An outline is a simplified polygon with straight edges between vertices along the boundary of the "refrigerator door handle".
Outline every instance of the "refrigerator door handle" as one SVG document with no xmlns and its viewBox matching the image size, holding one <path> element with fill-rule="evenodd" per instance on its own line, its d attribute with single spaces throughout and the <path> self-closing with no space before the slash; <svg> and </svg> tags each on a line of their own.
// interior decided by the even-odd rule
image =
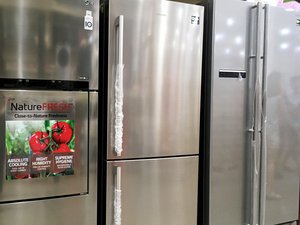
<svg viewBox="0 0 300 225">
<path fill-rule="evenodd" d="M 251 14 L 253 15 L 254 23 L 252 27 L 252 35 L 253 40 L 250 45 L 249 60 L 249 68 L 254 71 L 250 74 L 252 75 L 249 82 L 250 84 L 250 91 L 249 106 L 250 110 L 249 117 L 248 131 L 251 135 L 250 142 L 250 151 L 249 158 L 251 159 L 249 169 L 251 176 L 250 180 L 249 207 L 249 211 L 248 224 L 253 225 L 260 224 L 261 218 L 260 219 L 261 213 L 259 207 L 261 202 L 260 196 L 261 186 L 261 166 L 260 162 L 261 158 L 262 130 L 262 98 L 261 93 L 263 88 L 262 85 L 263 81 L 262 68 L 262 43 L 263 29 L 262 25 L 263 19 L 263 7 L 262 3 L 258 3 L 256 6 L 251 8 Z"/>
<path fill-rule="evenodd" d="M 267 186 L 266 188 L 267 182 L 267 138 L 266 140 L 267 134 L 267 130 L 266 128 L 267 122 L 266 114 L 267 100 L 267 52 L 268 40 L 267 40 L 269 7 L 268 3 L 264 7 L 264 28 L 263 49 L 262 82 L 262 100 L 261 123 L 261 168 L 260 191 L 260 219 L 259 224 L 264 225 L 265 223 L 265 214 L 266 202 L 266 198 Z"/>
<path fill-rule="evenodd" d="M 117 155 L 117 156 L 121 156 L 121 154 L 123 150 L 122 143 L 123 145 L 123 117 L 124 119 L 123 110 L 123 95 L 124 97 L 123 88 L 123 67 L 124 69 L 123 60 L 123 50 L 124 28 L 124 17 L 125 16 L 121 15 L 116 19 L 115 27 L 116 45 L 116 70 L 115 79 L 114 96 L 115 94 L 114 109 L 115 116 L 114 125 L 114 150 Z"/>
<path fill-rule="evenodd" d="M 113 219 L 113 225 L 121 225 L 121 215 L 122 209 L 121 192 L 121 177 L 122 169 L 120 166 L 116 166 L 118 167 L 115 167 L 114 182 L 114 203 L 113 210 L 114 208 Z"/>
</svg>

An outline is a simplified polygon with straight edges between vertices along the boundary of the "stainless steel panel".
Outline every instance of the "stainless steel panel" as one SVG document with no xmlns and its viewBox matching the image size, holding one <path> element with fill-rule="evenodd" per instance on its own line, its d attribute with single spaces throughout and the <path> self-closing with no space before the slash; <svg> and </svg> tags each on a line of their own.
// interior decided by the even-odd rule
<svg viewBox="0 0 300 225">
<path fill-rule="evenodd" d="M 116 196 L 117 181 L 116 174 L 117 168 L 121 172 L 119 177 L 120 187 L 120 193 L 121 225 L 139 225 L 143 224 L 148 225 L 197 225 L 197 201 L 198 179 L 198 157 L 181 157 L 179 158 L 157 159 L 110 162 L 107 163 L 107 186 L 106 225 L 114 224 L 114 216 L 116 216 L 118 206 Z"/>
<path fill-rule="evenodd" d="M 300 92 L 300 79 L 299 72 L 300 68 L 298 60 L 300 56 L 300 28 L 297 24 L 297 20 L 300 19 L 300 14 L 295 12 L 289 12 L 279 8 L 274 7 L 270 7 L 268 18 L 269 21 L 266 41 L 267 49 L 267 53 L 266 70 L 267 76 L 266 80 L 267 84 L 266 113 L 266 133 L 267 137 L 266 141 L 267 155 L 267 182 L 266 205 L 266 225 L 272 225 L 292 221 L 298 219 L 299 191 L 300 151 L 300 145 L 299 141 L 300 133 L 299 116 L 300 110 L 299 106 Z"/>
<path fill-rule="evenodd" d="M 247 109 L 247 92 L 249 73 L 246 79 L 232 78 L 219 78 L 219 71 L 222 69 L 247 71 L 248 40 L 249 34 L 250 8 L 255 4 L 237 0 L 214 0 L 213 32 L 212 69 L 211 124 L 210 141 L 210 181 L 209 212 L 210 224 L 215 225 L 231 224 L 232 225 L 240 225 L 245 223 L 246 189 L 246 148 L 247 141 L 246 137 L 247 133 L 246 129 Z"/>
<path fill-rule="evenodd" d="M 1 160 L 0 163 L 0 201 L 8 201 L 21 200 L 33 198 L 39 198 L 63 195 L 86 193 L 88 192 L 88 121 L 88 92 L 63 92 L 31 91 L 6 91 L 0 90 L 0 102 L 1 100 L 0 115 L 1 126 L 0 135 L 1 136 L 0 143 Z M 57 100 L 65 100 L 72 99 L 75 103 L 75 128 L 76 140 L 74 158 L 74 175 L 55 177 L 39 178 L 20 180 L 14 180 L 10 181 L 6 180 L 6 161 L 5 128 L 5 120 L 6 106 L 5 101 L 9 96 L 18 99 L 38 99 L 42 101 Z"/>
<path fill-rule="evenodd" d="M 193 5 L 157 0 L 134 0 L 130 1 L 118 0 L 111 0 L 110 4 L 109 31 L 109 64 L 108 68 L 109 84 L 109 106 L 108 111 L 109 117 L 108 136 L 108 159 L 117 158 L 113 151 L 114 147 L 114 87 L 116 72 L 119 68 L 115 59 L 119 53 L 116 44 L 118 37 L 115 25 L 116 19 L 122 14 L 124 19 L 124 46 L 123 50 L 124 71 L 123 86 L 124 90 L 123 121 L 123 152 L 121 158 L 131 158 L 176 155 L 197 154 L 199 150 L 199 143 L 201 75 L 202 47 L 203 19 L 203 7 Z"/>
<path fill-rule="evenodd" d="M 88 190 L 90 195 L 96 197 L 97 191 L 97 181 L 98 177 L 97 173 L 98 159 L 98 138 L 99 140 L 98 133 L 98 129 L 99 131 L 98 124 L 98 99 L 99 93 L 97 92 L 89 92 L 89 160 L 88 164 L 89 168 L 89 186 Z"/>
<path fill-rule="evenodd" d="M 14 0 L 10 1 L 0 0 L 0 77 L 5 78 L 47 79 L 62 80 L 79 80 L 86 79 L 91 80 L 91 89 L 97 89 L 98 85 L 98 61 L 99 11 L 99 2 L 95 1 L 75 0 L 77 1 L 54 0 L 41 1 L 29 0 Z M 84 19 L 86 15 L 86 10 L 92 11 L 94 27 L 93 31 L 84 29 Z"/>
<path fill-rule="evenodd" d="M 98 93 L 90 93 L 90 107 L 89 105 L 90 117 L 89 162 L 89 185 L 88 194 L 80 196 L 38 201 L 9 204 L 0 204 L 0 224 L 6 225 L 9 224 L 36 225 L 51 225 L 55 224 L 66 225 L 97 225 L 97 168 L 98 140 L 97 128 L 98 122 L 97 118 L 98 112 Z M 69 190 L 73 185 L 67 185 L 63 188 Z"/>
<path fill-rule="evenodd" d="M 264 75 L 263 71 L 263 59 L 264 25 L 264 11 L 262 3 L 258 3 L 256 6 L 251 8 L 250 17 L 251 22 L 250 27 L 250 34 L 248 60 L 248 74 L 249 78 L 248 93 L 248 114 L 247 112 L 248 121 L 246 129 L 248 130 L 247 143 L 248 147 L 244 148 L 247 152 L 246 156 L 247 160 L 247 182 L 245 191 L 247 194 L 246 222 L 250 224 L 250 225 L 263 224 L 265 202 L 263 196 L 265 189 L 261 182 L 263 178 L 264 159 L 265 155 L 262 147 L 265 139 L 261 137 L 266 133 L 262 130 L 264 118 L 262 112 L 263 93 L 262 92 L 264 85 L 263 79 Z"/>
<path fill-rule="evenodd" d="M 4 225 L 14 224 L 19 225 L 19 224 L 26 225 L 51 225 L 55 224 L 64 225 L 96 225 L 97 214 L 96 209 L 97 209 L 96 202 L 96 196 L 78 196 L 70 198 L 64 198 L 47 200 L 30 202 L 24 202 L 16 204 L 0 204 L 0 223 Z M 64 187 L 69 188 L 70 186 Z"/>
</svg>

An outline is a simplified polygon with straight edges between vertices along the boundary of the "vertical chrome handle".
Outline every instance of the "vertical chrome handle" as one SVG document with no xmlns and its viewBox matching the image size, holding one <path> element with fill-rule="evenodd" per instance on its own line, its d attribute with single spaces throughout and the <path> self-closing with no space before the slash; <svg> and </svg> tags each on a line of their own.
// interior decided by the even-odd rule
<svg viewBox="0 0 300 225">
<path fill-rule="evenodd" d="M 116 225 L 121 225 L 121 215 L 122 209 L 121 192 L 121 173 L 122 171 L 120 166 L 116 167 L 116 170 L 114 182 L 114 211 L 113 224 Z"/>
<path fill-rule="evenodd" d="M 124 119 L 123 110 L 123 66 L 124 68 L 123 61 L 123 46 L 124 24 L 124 17 L 125 16 L 121 15 L 116 19 L 115 27 L 116 35 L 116 68 L 114 93 L 115 95 L 114 109 L 115 113 L 114 130 L 114 150 L 117 155 L 117 156 L 121 156 L 121 154 L 123 150 L 122 143 L 123 145 L 123 117 Z"/>
<path fill-rule="evenodd" d="M 261 150 L 262 138 L 261 134 L 262 124 L 262 95 L 261 97 L 263 79 L 262 68 L 262 43 L 263 30 L 262 24 L 263 20 L 262 16 L 263 12 L 262 11 L 263 7 L 262 3 L 258 3 L 255 7 L 252 8 L 251 13 L 256 15 L 251 17 L 255 22 L 253 23 L 252 30 L 253 34 L 251 34 L 252 40 L 250 43 L 249 68 L 251 76 L 249 82 L 250 86 L 249 93 L 249 119 L 250 117 L 248 131 L 251 131 L 250 146 L 250 153 L 248 156 L 250 159 L 249 170 L 250 174 L 249 207 L 248 211 L 249 211 L 248 223 L 251 225 L 259 224 L 261 212 L 260 211 L 261 172 Z"/>
<path fill-rule="evenodd" d="M 262 83 L 262 103 L 261 126 L 261 175 L 260 184 L 261 182 L 260 189 L 260 217 L 259 224 L 261 225 L 265 225 L 265 215 L 266 201 L 267 169 L 267 139 L 266 141 L 267 133 L 266 125 L 267 123 L 266 113 L 267 101 L 267 61 L 268 31 L 268 24 L 269 6 L 267 3 L 264 8 L 265 12 L 264 17 L 264 31 L 263 46 L 264 44 L 263 51 L 263 60 Z"/>
</svg>

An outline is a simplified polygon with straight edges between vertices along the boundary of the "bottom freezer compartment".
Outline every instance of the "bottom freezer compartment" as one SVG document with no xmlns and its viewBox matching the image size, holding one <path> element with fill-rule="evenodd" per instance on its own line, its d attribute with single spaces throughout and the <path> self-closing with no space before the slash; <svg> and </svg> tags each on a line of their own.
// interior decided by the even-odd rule
<svg viewBox="0 0 300 225">
<path fill-rule="evenodd" d="M 127 161 L 107 162 L 107 193 L 106 216 L 106 224 L 139 225 L 186 225 L 197 225 L 197 203 L 198 181 L 198 156 L 193 157 L 185 157 Z"/>
<path fill-rule="evenodd" d="M 65 198 L 60 198 L 50 199 L 38 201 L 24 202 L 16 204 L 15 203 L 7 204 L 0 204 L 0 225 L 13 225 L 11 224 L 19 225 L 96 225 L 97 221 L 96 198 L 88 195 L 84 195 L 82 196 L 76 196 Z"/>
</svg>

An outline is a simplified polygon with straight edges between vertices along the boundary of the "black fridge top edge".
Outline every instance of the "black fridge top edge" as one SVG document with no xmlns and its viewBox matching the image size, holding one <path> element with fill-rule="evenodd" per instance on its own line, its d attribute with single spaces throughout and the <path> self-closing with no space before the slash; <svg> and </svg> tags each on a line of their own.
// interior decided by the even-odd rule
<svg viewBox="0 0 300 225">
<path fill-rule="evenodd" d="M 50 90 L 57 91 L 88 91 L 89 89 L 89 82 L 87 81 L 79 81 L 57 80 L 48 80 L 26 79 L 16 79 L 0 78 L 0 89 L 8 89 L 29 90 L 47 90 L 52 91 Z"/>
</svg>

